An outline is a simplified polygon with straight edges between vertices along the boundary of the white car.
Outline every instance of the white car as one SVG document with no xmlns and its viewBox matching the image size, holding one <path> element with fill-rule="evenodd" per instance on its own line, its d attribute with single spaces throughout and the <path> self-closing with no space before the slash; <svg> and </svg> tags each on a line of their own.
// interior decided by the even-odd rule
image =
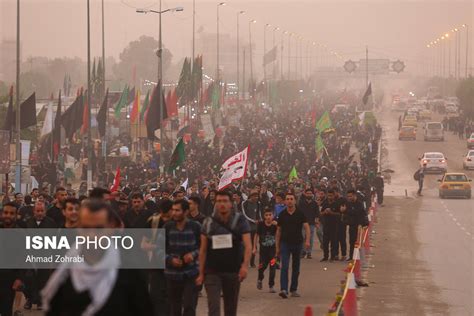
<svg viewBox="0 0 474 316">
<path fill-rule="evenodd" d="M 447 159 L 442 152 L 426 152 L 419 158 L 421 167 L 426 164 L 426 171 L 428 172 L 432 171 L 435 172 L 445 173 L 446 172 L 448 167 L 447 164 Z"/>
<path fill-rule="evenodd" d="M 467 144 L 467 148 L 469 149 L 474 148 L 474 133 L 471 133 L 470 137 L 468 138 L 466 142 Z"/>
<path fill-rule="evenodd" d="M 474 150 L 469 150 L 465 157 L 464 156 L 463 163 L 463 169 L 467 170 L 468 169 L 474 168 Z"/>
</svg>

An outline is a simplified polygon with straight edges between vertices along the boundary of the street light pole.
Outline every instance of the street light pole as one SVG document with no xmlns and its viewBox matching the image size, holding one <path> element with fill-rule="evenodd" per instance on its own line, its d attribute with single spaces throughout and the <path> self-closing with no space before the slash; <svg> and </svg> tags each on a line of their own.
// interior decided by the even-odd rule
<svg viewBox="0 0 474 316">
<path fill-rule="evenodd" d="M 276 32 L 277 31 L 280 29 L 279 27 L 275 27 L 273 30 L 273 45 L 272 49 L 276 49 L 276 44 L 275 40 Z M 274 81 L 276 81 L 276 57 L 275 60 L 273 62 L 273 76 L 272 76 Z"/>
<path fill-rule="evenodd" d="M 216 66 L 216 81 L 220 86 L 219 69 L 219 44 L 220 40 L 219 27 L 219 7 L 225 5 L 225 2 L 220 2 L 217 6 L 217 47 Z"/>
<path fill-rule="evenodd" d="M 104 10 L 104 0 L 102 0 L 101 5 L 102 3 L 102 80 L 103 80 L 102 84 L 103 88 L 101 94 L 102 92 L 102 96 L 105 96 L 105 51 L 105 29 Z"/>
<path fill-rule="evenodd" d="M 162 0 L 160 0 L 159 7 L 159 11 L 154 10 L 138 9 L 135 11 L 138 13 L 154 13 L 159 15 L 159 45 L 158 49 L 156 53 L 158 58 L 158 62 L 157 87 L 159 95 L 157 96 L 159 101 L 160 125 L 160 153 L 159 168 L 160 172 L 164 172 L 164 167 L 162 168 L 164 165 L 163 153 L 164 149 L 163 142 L 163 114 L 162 93 L 163 93 L 162 89 L 163 85 L 162 80 L 163 77 L 162 72 L 162 14 L 168 12 L 180 12 L 184 10 L 183 7 L 177 7 L 169 9 L 162 10 Z"/>
<path fill-rule="evenodd" d="M 249 43 L 250 47 L 249 48 L 250 74 L 250 84 L 252 90 L 253 88 L 253 56 L 252 44 L 251 29 L 251 25 L 254 23 L 256 23 L 256 20 L 250 20 L 249 23 Z M 254 96 L 253 95 L 253 91 L 250 91 L 250 95 Z"/>
<path fill-rule="evenodd" d="M 17 26 L 16 49 L 16 111 L 15 119 L 16 127 L 16 155 L 15 178 L 15 192 L 21 192 L 21 150 L 20 133 L 21 129 L 20 124 L 20 65 L 20 0 L 17 0 Z"/>
<path fill-rule="evenodd" d="M 245 11 L 239 11 L 237 14 L 237 99 L 240 100 L 240 54 L 239 31 L 240 33 L 239 19 L 240 15 L 245 13 Z"/>
<path fill-rule="evenodd" d="M 465 66 L 465 78 L 468 78 L 468 72 L 469 54 L 469 26 L 466 24 L 461 25 L 466 28 L 466 49 Z"/>
<path fill-rule="evenodd" d="M 290 31 L 288 34 L 288 74 L 287 79 L 290 80 L 290 76 L 291 60 L 291 37 L 292 33 Z"/>
<path fill-rule="evenodd" d="M 90 44 L 90 0 L 87 0 L 87 96 L 86 94 L 88 117 L 87 142 L 87 154 L 88 159 L 87 168 L 87 185 L 88 189 L 92 189 L 92 153 L 93 147 L 92 149 L 91 128 L 91 83 L 90 72 L 91 54 L 90 49 L 91 51 Z"/>
</svg>

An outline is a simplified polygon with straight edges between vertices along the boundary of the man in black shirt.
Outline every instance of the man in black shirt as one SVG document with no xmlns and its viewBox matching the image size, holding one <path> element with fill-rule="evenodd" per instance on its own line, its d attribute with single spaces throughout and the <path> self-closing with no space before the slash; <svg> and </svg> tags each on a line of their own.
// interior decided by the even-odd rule
<svg viewBox="0 0 474 316">
<path fill-rule="evenodd" d="M 291 296 L 296 297 L 300 296 L 297 291 L 300 266 L 301 255 L 303 244 L 303 237 L 302 233 L 303 227 L 305 232 L 305 241 L 304 245 L 307 250 L 310 246 L 310 229 L 304 214 L 296 209 L 296 198 L 294 193 L 287 193 L 285 199 L 287 207 L 280 215 L 278 219 L 278 227 L 276 237 L 276 256 L 281 256 L 281 274 L 280 279 L 281 291 L 279 295 L 283 298 L 288 298 L 288 278 L 290 255 L 292 258 L 292 273 L 290 290 Z"/>
<path fill-rule="evenodd" d="M 15 291 L 19 289 L 22 283 L 20 271 L 13 269 L 0 269 L 0 315 L 12 315 L 12 308 L 15 295 Z M 16 224 L 18 209 L 17 204 L 13 202 L 10 202 L 3 205 L 3 209 L 1 216 L 2 224 L 0 225 L 0 229 L 19 228 Z M 9 255 L 3 246 L 2 248 L 5 252 L 0 255 Z M 7 239 L 0 242 L 1 243 L 8 243 Z"/>
<path fill-rule="evenodd" d="M 198 196 L 191 196 L 189 199 L 189 209 L 188 218 L 195 221 L 199 222 L 202 226 L 203 221 L 207 217 L 201 213 L 200 214 L 199 208 L 201 200 Z"/>
<path fill-rule="evenodd" d="M 224 302 L 224 314 L 227 316 L 236 316 L 240 287 L 240 283 L 247 277 L 249 261 L 252 251 L 250 237 L 250 229 L 248 223 L 240 213 L 236 213 L 232 211 L 232 195 L 226 191 L 219 191 L 216 195 L 216 211 L 214 216 L 206 218 L 203 224 L 201 235 L 201 246 L 199 255 L 200 265 L 200 274 L 196 281 L 198 286 L 204 282 L 207 291 L 209 316 L 219 316 L 221 311 L 220 307 L 221 293 L 222 291 Z"/>
<path fill-rule="evenodd" d="M 63 204 L 64 202 L 67 198 L 68 197 L 66 189 L 62 187 L 58 187 L 56 191 L 55 196 L 55 204 L 50 207 L 47 211 L 46 215 L 50 218 L 54 220 L 56 223 L 57 227 L 60 227 L 64 225 L 64 220 L 65 222 L 64 216 L 62 212 Z"/>
<path fill-rule="evenodd" d="M 341 262 L 342 261 L 346 260 L 347 250 L 347 244 L 346 242 L 347 236 L 346 230 L 347 232 L 347 226 L 342 219 L 342 212 L 339 217 L 338 215 L 337 230 L 337 235 L 338 239 L 337 246 L 338 244 L 337 251 L 338 255 L 340 250 L 341 257 L 339 258 Z M 340 207 L 345 204 L 346 204 L 346 200 L 341 195 L 339 190 L 336 186 L 334 189 L 336 202 L 338 205 L 338 209 L 340 212 Z"/>
<path fill-rule="evenodd" d="M 298 210 L 302 212 L 305 216 L 308 222 L 310 229 L 310 247 L 306 252 L 303 248 L 301 257 L 303 258 L 306 256 L 307 260 L 312 258 L 312 251 L 314 243 L 314 236 L 315 230 L 316 220 L 319 216 L 319 207 L 315 200 L 314 201 L 314 196 L 311 188 L 307 188 L 304 193 L 301 197 L 298 204 Z"/>
<path fill-rule="evenodd" d="M 357 240 L 358 230 L 359 226 L 366 226 L 366 213 L 362 202 L 358 200 L 357 193 L 355 190 L 349 190 L 347 194 L 347 203 L 341 206 L 341 211 L 344 217 L 344 221 L 349 227 L 349 235 L 350 251 L 348 260 L 352 260 L 355 244 Z"/>
<path fill-rule="evenodd" d="M 140 228 L 140 227 L 143 222 L 141 214 L 144 212 L 144 201 L 143 196 L 140 192 L 136 192 L 132 194 L 130 198 L 131 202 L 131 208 L 125 213 L 124 220 L 125 227 L 130 228 Z"/>
<path fill-rule="evenodd" d="M 266 207 L 264 211 L 264 221 L 257 223 L 257 231 L 254 242 L 253 251 L 253 255 L 255 255 L 257 251 L 257 245 L 259 245 L 259 259 L 258 276 L 257 287 L 260 291 L 262 288 L 262 282 L 264 278 L 264 272 L 269 265 L 270 274 L 269 277 L 269 287 L 270 293 L 275 293 L 274 286 L 275 273 L 276 269 L 275 260 L 275 242 L 277 227 L 274 222 L 273 215 L 273 211 L 270 207 Z"/>
<path fill-rule="evenodd" d="M 337 231 L 339 219 L 340 218 L 339 205 L 335 198 L 335 194 L 334 190 L 330 189 L 327 193 L 327 199 L 322 203 L 321 210 L 321 216 L 323 224 L 323 251 L 324 255 L 320 262 L 328 261 L 329 255 L 329 245 L 331 245 L 331 254 L 330 261 L 336 260 L 338 248 L 338 244 Z"/>
</svg>

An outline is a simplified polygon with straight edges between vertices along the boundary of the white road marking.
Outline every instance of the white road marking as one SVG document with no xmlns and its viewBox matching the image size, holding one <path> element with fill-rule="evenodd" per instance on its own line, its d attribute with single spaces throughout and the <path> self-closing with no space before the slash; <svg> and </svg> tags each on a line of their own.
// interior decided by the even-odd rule
<svg viewBox="0 0 474 316">
<path fill-rule="evenodd" d="M 446 211 L 453 221 L 461 230 L 462 231 L 468 236 L 472 236 L 472 240 L 474 240 L 474 236 L 468 231 L 466 229 L 457 219 L 452 212 L 448 209 L 447 205 L 445 205 L 444 201 L 441 201 L 441 204 L 445 207 L 445 211 Z"/>
</svg>

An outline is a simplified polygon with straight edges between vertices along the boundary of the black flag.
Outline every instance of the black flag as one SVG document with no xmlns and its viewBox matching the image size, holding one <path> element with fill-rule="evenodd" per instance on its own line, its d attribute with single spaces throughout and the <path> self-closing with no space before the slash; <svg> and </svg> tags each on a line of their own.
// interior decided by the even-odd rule
<svg viewBox="0 0 474 316">
<path fill-rule="evenodd" d="M 34 93 L 20 105 L 20 112 L 21 116 L 20 121 L 20 128 L 23 129 L 33 126 L 36 126 L 37 122 L 36 113 L 36 100 L 35 93 Z"/>
<path fill-rule="evenodd" d="M 108 107 L 108 89 L 107 89 L 105 97 L 101 106 L 99 110 L 96 118 L 98 125 L 98 130 L 101 137 L 104 137 L 106 133 L 106 126 Z"/>
<path fill-rule="evenodd" d="M 62 114 L 61 93 L 61 89 L 59 92 L 57 109 L 55 118 L 54 123 L 52 135 L 53 135 L 53 146 L 52 144 L 53 152 L 53 160 L 56 161 L 56 157 L 58 156 L 61 142 L 61 119 Z"/>
<path fill-rule="evenodd" d="M 371 84 L 369 81 L 369 84 L 365 93 L 362 100 L 364 105 L 366 105 L 368 101 L 369 96 L 373 93 L 372 92 Z"/>
<path fill-rule="evenodd" d="M 161 103 L 163 111 L 163 120 L 168 118 L 167 110 L 165 101 L 164 94 L 161 90 L 161 83 L 160 81 L 153 91 L 152 97 L 146 116 L 147 138 L 151 140 L 155 140 L 155 131 L 160 128 L 160 124 L 161 120 L 160 115 L 160 106 L 158 96 L 161 95 L 162 101 Z"/>
<path fill-rule="evenodd" d="M 82 118 L 84 109 L 83 94 L 81 93 L 69 107 L 64 113 L 61 118 L 61 123 L 64 128 L 66 133 L 66 137 L 71 140 L 75 132 L 81 127 L 83 122 Z"/>
<path fill-rule="evenodd" d="M 36 102 L 35 93 L 34 93 L 20 105 L 20 128 L 23 129 L 33 126 L 36 126 L 37 121 L 36 116 Z M 7 120 L 6 118 L 4 129 L 12 131 L 11 130 L 16 127 L 16 111 L 10 112 L 10 103 L 9 108 L 7 112 Z"/>
</svg>

